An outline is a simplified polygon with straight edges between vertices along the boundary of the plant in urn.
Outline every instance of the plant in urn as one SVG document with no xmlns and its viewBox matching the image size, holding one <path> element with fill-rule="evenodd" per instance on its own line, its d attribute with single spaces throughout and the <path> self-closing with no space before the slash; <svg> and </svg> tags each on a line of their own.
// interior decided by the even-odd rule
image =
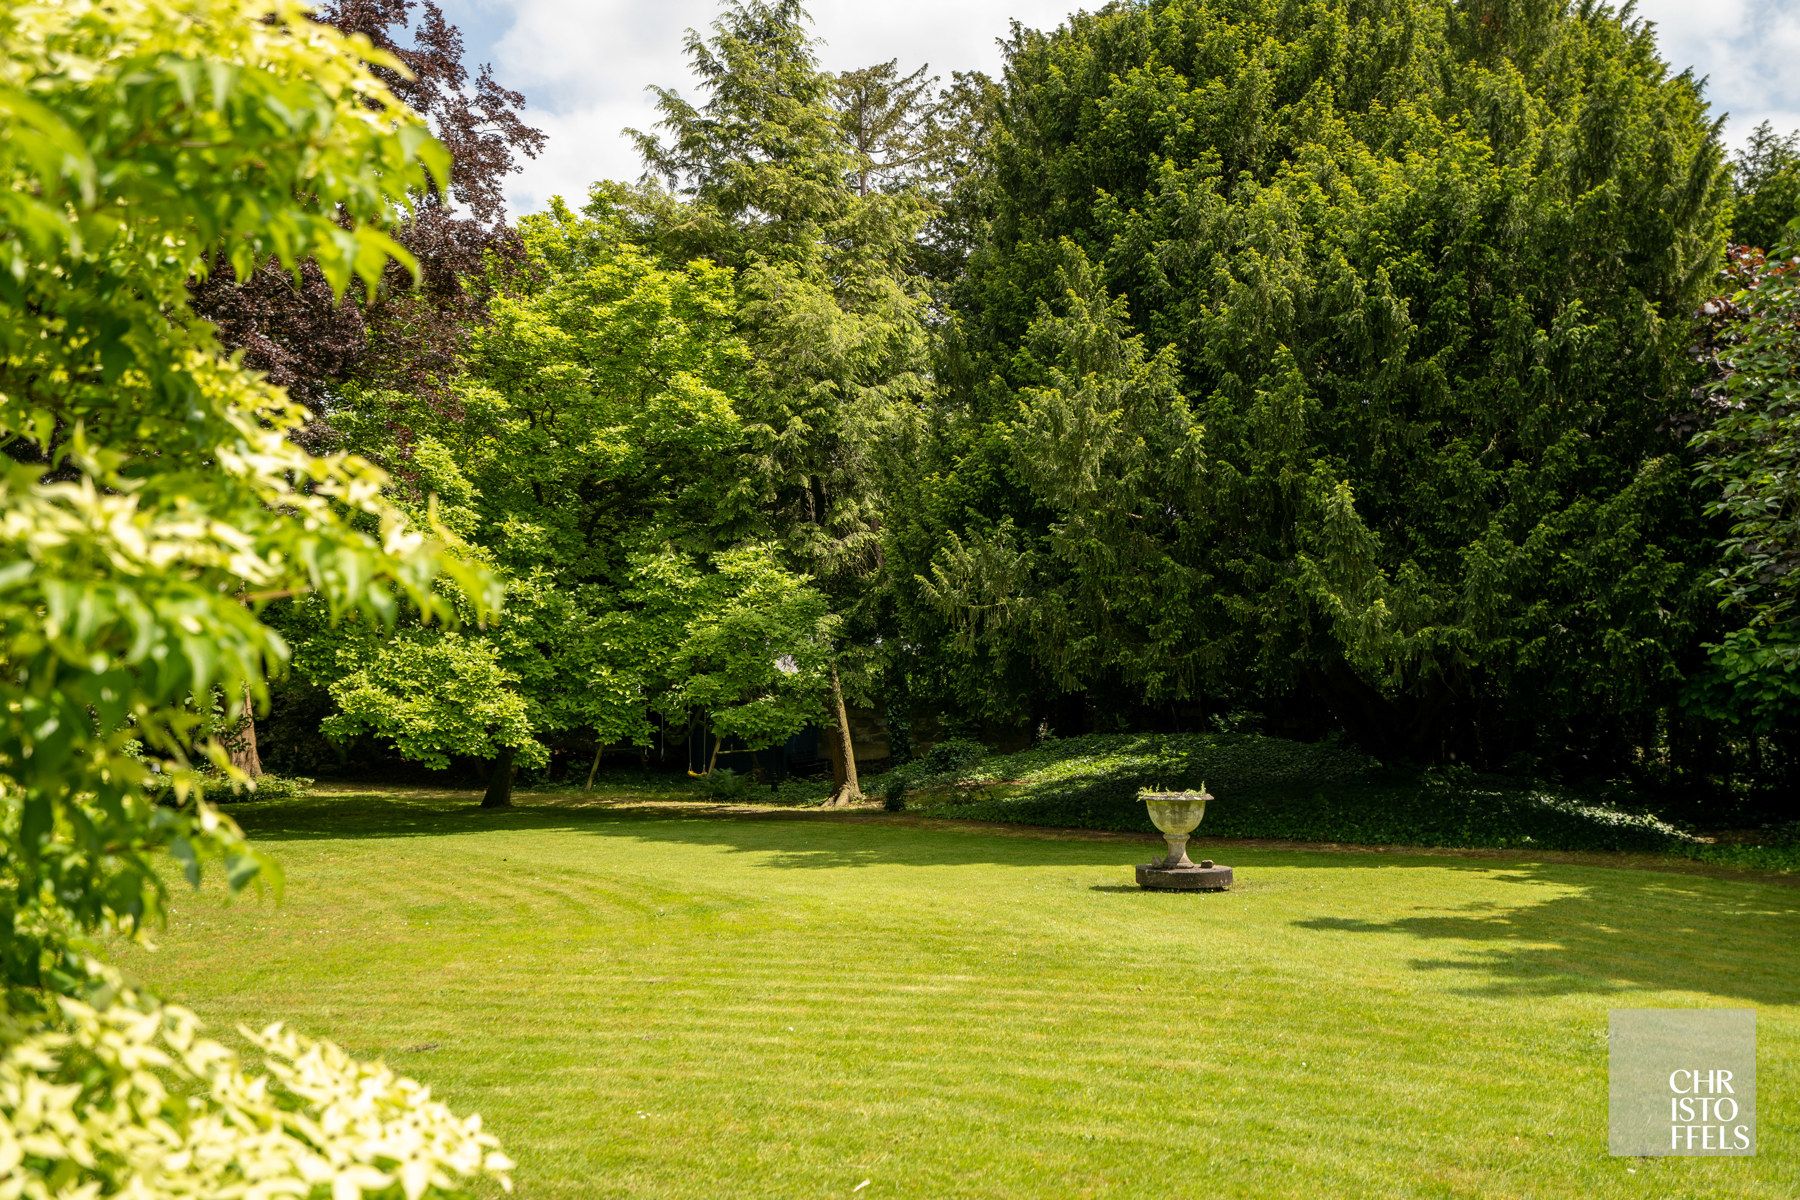
<svg viewBox="0 0 1800 1200">
<path fill-rule="evenodd" d="M 1169 852 L 1164 860 L 1136 867 L 1137 884 L 1149 890 L 1216 891 L 1228 888 L 1233 880 L 1232 868 L 1216 865 L 1210 858 L 1197 864 L 1189 859 L 1186 849 L 1189 836 L 1202 820 L 1207 802 L 1212 798 L 1203 785 L 1196 791 L 1158 791 L 1147 789 L 1140 792 L 1153 822 L 1164 836 Z"/>
</svg>

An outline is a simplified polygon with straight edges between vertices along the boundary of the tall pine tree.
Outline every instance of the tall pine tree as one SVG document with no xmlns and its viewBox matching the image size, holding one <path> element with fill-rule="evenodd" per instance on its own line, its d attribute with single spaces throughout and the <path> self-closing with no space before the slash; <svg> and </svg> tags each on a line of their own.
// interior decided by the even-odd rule
<svg viewBox="0 0 1800 1200">
<path fill-rule="evenodd" d="M 913 267 L 915 242 L 931 209 L 911 190 L 867 187 L 869 162 L 833 101 L 834 77 L 819 66 L 799 0 L 733 0 L 705 36 L 691 31 L 686 51 L 701 94 L 692 102 L 673 89 L 658 90 L 658 131 L 638 134 L 649 184 L 632 198 L 655 244 L 677 261 L 708 258 L 734 271 L 745 339 L 754 357 L 742 414 L 751 443 L 751 474 L 765 481 L 762 510 L 792 560 L 827 593 L 846 630 L 846 644 L 870 646 L 875 595 L 869 584 L 880 563 L 881 495 L 870 457 L 903 412 L 919 403 L 926 389 L 925 290 Z M 838 727 L 839 799 L 860 796 L 840 673 L 868 674 L 866 656 L 833 673 L 833 714 Z"/>
</svg>

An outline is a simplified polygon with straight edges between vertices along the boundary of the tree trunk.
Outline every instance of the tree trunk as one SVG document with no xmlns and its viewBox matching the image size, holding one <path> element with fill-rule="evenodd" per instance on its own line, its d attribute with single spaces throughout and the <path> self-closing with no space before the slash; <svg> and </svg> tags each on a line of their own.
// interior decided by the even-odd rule
<svg viewBox="0 0 1800 1200">
<path fill-rule="evenodd" d="M 228 739 L 227 749 L 231 765 L 253 780 L 263 774 L 258 750 L 254 711 L 248 686 L 246 684 L 243 696 L 243 715 L 241 723 Z"/>
<path fill-rule="evenodd" d="M 509 746 L 502 748 L 494 760 L 487 788 L 479 807 L 487 809 L 511 806 L 515 749 Z"/>
<path fill-rule="evenodd" d="M 853 737 L 837 669 L 834 664 L 831 675 L 832 693 L 843 773 L 842 781 L 834 792 L 829 802 L 833 806 L 843 806 L 862 800 L 855 760 Z"/>
<path fill-rule="evenodd" d="M 716 767 L 716 765 L 722 743 L 722 738 L 715 733 L 714 735 L 715 741 L 708 763 L 705 774 L 710 776 Z"/>
<path fill-rule="evenodd" d="M 600 764 L 604 743 L 597 743 L 596 749 L 584 789 L 584 791 L 591 791 L 595 781 L 597 769 Z"/>
</svg>

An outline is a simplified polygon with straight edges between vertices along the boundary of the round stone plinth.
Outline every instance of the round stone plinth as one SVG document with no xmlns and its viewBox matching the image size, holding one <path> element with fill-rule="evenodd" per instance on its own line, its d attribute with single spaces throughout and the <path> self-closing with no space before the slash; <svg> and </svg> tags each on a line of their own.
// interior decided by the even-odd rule
<svg viewBox="0 0 1800 1200">
<path fill-rule="evenodd" d="M 1233 881 L 1233 873 L 1231 867 L 1214 865 L 1209 862 L 1205 865 L 1168 869 L 1156 864 L 1138 865 L 1135 871 L 1138 886 L 1150 890 L 1185 891 L 1221 891 L 1229 888 Z"/>
</svg>

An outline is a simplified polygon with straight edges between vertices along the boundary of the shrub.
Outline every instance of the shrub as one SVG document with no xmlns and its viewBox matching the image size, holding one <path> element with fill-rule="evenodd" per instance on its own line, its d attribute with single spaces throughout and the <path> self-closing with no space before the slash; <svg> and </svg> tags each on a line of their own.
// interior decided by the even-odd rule
<svg viewBox="0 0 1800 1200">
<path fill-rule="evenodd" d="M 474 1180 L 488 1178 L 510 1191 L 510 1163 L 477 1119 L 460 1120 L 417 1083 L 396 1076 L 383 1066 L 355 1061 L 334 1045 L 307 1039 L 276 1025 L 248 1035 L 265 1073 L 251 1074 L 233 1051 L 203 1036 L 193 1014 L 126 989 L 102 976 L 98 1004 L 59 996 L 50 1010 L 0 1015 L 0 1172 L 0 1194 L 34 1200 L 80 1195 L 139 1195 L 178 1200 L 247 1195 L 462 1196 Z"/>
<path fill-rule="evenodd" d="M 1199 836 L 1435 846 L 1692 852 L 1700 843 L 1664 820 L 1595 799 L 1455 767 L 1421 774 L 1391 771 L 1341 742 L 1304 743 L 1245 734 L 1096 735 L 1050 742 L 1018 754 L 991 757 L 951 777 L 912 785 L 911 808 L 931 815 L 1058 827 L 1147 832 L 1151 828 L 1138 794 L 1142 788 L 1190 789 L 1205 782 L 1215 797 Z"/>
<path fill-rule="evenodd" d="M 989 752 L 986 746 L 975 740 L 963 738 L 950 738 L 935 744 L 918 763 L 918 773 L 922 776 L 940 776 L 962 771 L 988 757 Z"/>
<path fill-rule="evenodd" d="M 290 776 L 265 773 L 255 778 L 249 787 L 240 791 L 239 796 L 243 799 L 268 800 L 301 798 L 309 793 L 315 782 L 313 778 L 302 776 Z"/>
<path fill-rule="evenodd" d="M 832 785 L 830 779 L 806 778 L 790 778 L 779 783 L 772 791 L 771 801 L 776 804 L 800 806 L 821 804 L 831 797 Z"/>
<path fill-rule="evenodd" d="M 267 773 L 251 779 L 233 779 L 217 770 L 203 769 L 194 773 L 193 777 L 182 781 L 191 785 L 196 781 L 215 802 L 222 803 L 239 801 L 292 799 L 308 795 L 316 780 L 303 776 L 289 776 Z M 164 807 L 179 807 L 182 803 L 182 791 L 175 776 L 156 770 L 153 764 L 143 788 L 147 794 Z"/>
<path fill-rule="evenodd" d="M 710 797 L 717 800 L 743 800 L 751 797 L 754 791 L 754 782 L 750 777 L 727 768 L 716 768 L 700 778 L 702 790 Z"/>
</svg>

